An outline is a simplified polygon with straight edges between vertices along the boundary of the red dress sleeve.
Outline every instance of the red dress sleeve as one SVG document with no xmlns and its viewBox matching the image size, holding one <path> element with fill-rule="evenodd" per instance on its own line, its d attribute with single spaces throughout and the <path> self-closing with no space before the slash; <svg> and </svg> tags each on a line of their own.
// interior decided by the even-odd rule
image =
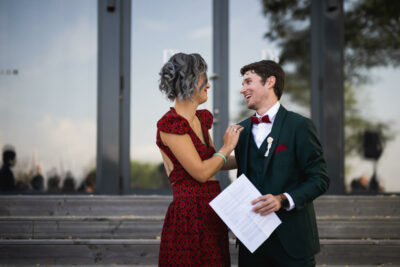
<svg viewBox="0 0 400 267">
<path fill-rule="evenodd" d="M 182 135 L 188 133 L 190 129 L 187 121 L 176 113 L 168 112 L 157 122 L 157 126 L 158 130 L 167 133 L 178 134 Z"/>
<path fill-rule="evenodd" d="M 202 125 L 206 125 L 205 126 L 208 130 L 212 128 L 213 118 L 213 116 L 211 112 L 206 109 L 202 109 L 204 110 L 199 110 L 197 111 L 197 115 Z"/>
</svg>

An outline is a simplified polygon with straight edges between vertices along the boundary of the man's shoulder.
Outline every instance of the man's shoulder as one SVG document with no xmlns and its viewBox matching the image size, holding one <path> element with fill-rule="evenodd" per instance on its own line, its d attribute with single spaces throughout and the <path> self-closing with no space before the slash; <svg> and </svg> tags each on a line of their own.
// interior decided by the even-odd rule
<svg viewBox="0 0 400 267">
<path fill-rule="evenodd" d="M 245 126 L 249 125 L 250 121 L 250 117 L 247 118 L 239 122 L 238 124 L 244 127 L 247 127 Z"/>
<path fill-rule="evenodd" d="M 309 118 L 295 112 L 289 111 L 287 112 L 286 121 L 286 125 L 290 125 L 291 129 L 292 129 L 297 132 L 298 131 L 305 131 L 307 132 L 311 130 L 311 131 L 315 132 L 316 130 L 314 122 Z"/>
<path fill-rule="evenodd" d="M 298 113 L 291 111 L 287 111 L 286 120 L 288 122 L 292 124 L 297 125 L 309 122 L 310 121 L 311 121 L 310 119 Z"/>
</svg>

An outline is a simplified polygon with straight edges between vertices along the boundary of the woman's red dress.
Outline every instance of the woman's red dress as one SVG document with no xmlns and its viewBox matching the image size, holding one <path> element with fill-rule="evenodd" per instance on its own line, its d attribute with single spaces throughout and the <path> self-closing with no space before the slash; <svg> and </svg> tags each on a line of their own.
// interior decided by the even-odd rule
<svg viewBox="0 0 400 267">
<path fill-rule="evenodd" d="M 221 192 L 220 186 L 218 181 L 209 181 L 205 183 L 199 183 L 186 172 L 169 148 L 162 143 L 160 136 L 160 131 L 167 133 L 180 134 L 180 135 L 187 134 L 191 137 L 192 141 L 202 160 L 209 159 L 215 153 L 215 149 L 210 145 L 208 131 L 212 127 L 213 118 L 212 114 L 207 110 L 197 110 L 196 115 L 200 121 L 202 126 L 202 132 L 206 143 L 204 145 L 189 125 L 188 121 L 183 117 L 176 113 L 175 109 L 171 108 L 157 123 L 157 144 L 160 148 L 170 159 L 175 167 L 168 177 L 173 189 L 173 200 L 168 209 L 165 219 L 162 231 L 159 258 L 159 266 L 230 266 L 230 260 L 228 234 L 228 230 L 226 226 L 212 209 L 208 203 Z"/>
</svg>

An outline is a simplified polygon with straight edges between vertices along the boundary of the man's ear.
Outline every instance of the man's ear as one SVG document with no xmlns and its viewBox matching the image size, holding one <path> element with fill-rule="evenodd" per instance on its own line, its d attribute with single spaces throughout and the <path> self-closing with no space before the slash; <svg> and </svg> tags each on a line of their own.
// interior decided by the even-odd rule
<svg viewBox="0 0 400 267">
<path fill-rule="evenodd" d="M 268 88 L 273 88 L 275 85 L 276 81 L 276 77 L 275 76 L 272 76 L 268 77 L 268 78 L 266 82 Z"/>
</svg>

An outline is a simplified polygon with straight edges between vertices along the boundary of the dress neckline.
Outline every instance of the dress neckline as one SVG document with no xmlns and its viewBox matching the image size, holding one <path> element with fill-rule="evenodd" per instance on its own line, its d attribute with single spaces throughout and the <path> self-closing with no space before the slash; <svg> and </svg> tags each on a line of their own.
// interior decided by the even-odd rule
<svg viewBox="0 0 400 267">
<path fill-rule="evenodd" d="M 195 116 L 196 116 L 200 123 L 203 136 L 205 143 L 203 143 L 203 141 L 201 139 L 195 132 L 190 125 L 190 124 L 186 118 L 177 113 L 177 112 L 174 107 L 170 107 L 171 110 L 182 119 L 187 122 L 188 126 L 195 137 L 199 140 L 202 145 L 209 146 L 209 144 L 208 131 L 206 136 L 204 129 L 205 128 L 202 122 L 198 116 L 198 111 L 200 110 L 196 110 L 196 112 Z M 207 138 L 205 137 L 207 136 Z"/>
</svg>

